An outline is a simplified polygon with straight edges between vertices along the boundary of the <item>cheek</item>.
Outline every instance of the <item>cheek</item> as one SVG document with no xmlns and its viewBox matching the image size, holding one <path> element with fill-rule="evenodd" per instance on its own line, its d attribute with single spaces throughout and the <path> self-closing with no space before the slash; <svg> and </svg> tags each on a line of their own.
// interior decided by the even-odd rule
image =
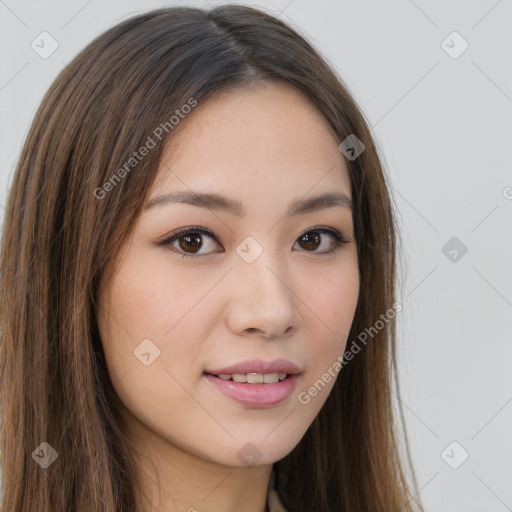
<svg viewBox="0 0 512 512">
<path fill-rule="evenodd" d="M 339 375 L 342 361 L 357 304 L 359 293 L 359 278 L 357 266 L 353 266 L 337 272 L 329 272 L 327 276 L 316 276 L 317 287 L 308 293 L 304 309 L 309 312 L 304 320 L 305 337 L 307 341 L 304 346 L 303 358 L 308 361 L 308 368 L 304 375 L 304 380 L 297 393 L 297 399 L 303 414 L 307 417 L 309 422 L 313 421 L 327 399 Z"/>
<path fill-rule="evenodd" d="M 185 420 L 198 425 L 205 412 L 190 397 L 197 376 L 201 372 L 199 368 L 202 343 L 209 331 L 208 319 L 217 317 L 208 312 L 214 307 L 207 293 L 214 283 L 212 277 L 200 283 L 200 276 L 194 276 L 191 283 L 192 274 L 176 271 L 171 272 L 156 258 L 140 264 L 133 251 L 117 274 L 112 284 L 110 299 L 110 315 L 103 307 L 97 316 L 110 378 L 116 392 L 130 413 L 152 429 L 168 435 L 185 431 L 191 425 L 184 424 Z M 100 305 L 107 298 L 100 297 Z"/>
<path fill-rule="evenodd" d="M 330 272 L 324 276 L 317 275 L 314 282 L 308 282 L 309 292 L 305 294 L 304 309 L 307 313 L 307 318 L 304 319 L 304 327 L 307 332 L 306 338 L 308 342 L 305 355 L 311 363 L 312 370 L 316 374 L 325 372 L 336 361 L 338 356 L 343 354 L 351 327 L 359 295 L 359 277 L 357 265 L 348 266 L 337 272 Z"/>
<path fill-rule="evenodd" d="M 187 273 L 177 265 L 172 270 L 164 254 L 156 253 L 150 258 L 133 248 L 112 283 L 108 312 L 105 307 L 107 297 L 100 297 L 100 309 L 98 315 L 98 323 L 109 370 L 113 383 L 130 370 L 132 376 L 161 389 L 156 370 L 169 369 L 178 379 L 187 378 L 186 369 L 189 373 L 198 367 L 201 345 L 212 330 L 211 322 L 217 318 L 215 300 L 209 292 L 218 280 L 217 276 L 200 271 Z M 152 373 L 145 372 L 144 363 L 151 361 Z"/>
<path fill-rule="evenodd" d="M 196 325 L 192 320 L 197 316 L 196 307 L 203 301 L 209 290 L 215 283 L 215 276 L 199 271 L 190 272 L 176 264 L 170 265 L 162 248 L 162 252 L 156 253 L 149 258 L 141 251 L 133 250 L 125 264 L 116 277 L 112 290 L 111 310 L 115 320 L 133 335 L 133 341 L 141 337 L 155 338 L 163 342 L 172 335 L 172 331 L 183 324 Z"/>
<path fill-rule="evenodd" d="M 351 265 L 335 271 L 318 274 L 305 284 L 304 306 L 310 309 L 312 313 L 316 313 L 316 323 L 322 325 L 322 329 L 331 334 L 331 338 L 339 339 L 339 334 L 349 331 L 353 318 L 359 295 L 359 278 L 357 266 Z"/>
</svg>

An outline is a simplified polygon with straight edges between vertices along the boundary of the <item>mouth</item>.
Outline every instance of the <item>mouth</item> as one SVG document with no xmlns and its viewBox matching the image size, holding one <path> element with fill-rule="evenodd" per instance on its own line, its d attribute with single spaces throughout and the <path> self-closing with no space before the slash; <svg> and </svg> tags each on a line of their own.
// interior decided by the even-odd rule
<svg viewBox="0 0 512 512">
<path fill-rule="evenodd" d="M 236 382 L 261 383 L 272 383 L 286 378 L 286 376 L 300 374 L 301 370 L 297 364 L 285 359 L 279 359 L 269 362 L 264 361 L 260 359 L 253 359 L 234 364 L 223 368 L 215 369 L 206 369 L 205 373 L 216 376 L 225 380 L 233 380 Z"/>
<path fill-rule="evenodd" d="M 202 376 L 215 392 L 219 392 L 224 396 L 239 404 L 252 409 L 268 408 L 277 406 L 287 400 L 295 389 L 302 376 L 297 367 L 288 365 L 288 371 L 250 371 L 240 372 L 240 364 L 237 372 L 229 372 L 224 369 L 220 372 L 214 371 L 205 371 Z"/>
<path fill-rule="evenodd" d="M 283 373 L 257 373 L 253 372 L 244 374 L 240 373 L 228 374 L 214 374 L 206 372 L 204 373 L 213 377 L 216 377 L 225 381 L 230 381 L 239 383 L 254 384 L 274 384 L 282 381 L 289 377 L 291 374 Z"/>
</svg>

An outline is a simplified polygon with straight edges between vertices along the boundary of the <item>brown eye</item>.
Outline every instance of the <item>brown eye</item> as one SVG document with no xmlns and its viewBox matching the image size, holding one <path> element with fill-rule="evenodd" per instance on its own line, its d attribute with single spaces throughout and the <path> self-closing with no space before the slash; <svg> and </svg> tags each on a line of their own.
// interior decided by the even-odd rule
<svg viewBox="0 0 512 512">
<path fill-rule="evenodd" d="M 183 235 L 178 238 L 179 247 L 186 252 L 192 253 L 193 254 L 201 248 L 202 244 L 202 239 L 200 234 L 194 234 L 192 235 Z"/>
<path fill-rule="evenodd" d="M 342 244 L 347 243 L 347 241 L 339 231 L 334 229 L 320 226 L 316 226 L 310 229 L 309 231 L 298 237 L 296 243 L 300 245 L 303 250 L 320 255 L 323 254 L 332 254 Z M 327 241 L 330 237 L 330 246 L 323 247 L 324 250 L 317 250 L 322 244 L 323 240 L 322 235 L 329 235 Z"/>
<path fill-rule="evenodd" d="M 188 258 L 204 256 L 208 253 L 214 252 L 215 246 L 218 244 L 213 233 L 209 229 L 199 226 L 191 226 L 189 227 L 180 229 L 163 241 L 158 243 L 158 245 L 165 246 L 172 252 L 184 258 Z"/>
<path fill-rule="evenodd" d="M 316 232 L 311 232 L 304 235 L 299 238 L 302 247 L 308 250 L 316 250 L 320 244 L 320 237 L 318 233 Z"/>
</svg>

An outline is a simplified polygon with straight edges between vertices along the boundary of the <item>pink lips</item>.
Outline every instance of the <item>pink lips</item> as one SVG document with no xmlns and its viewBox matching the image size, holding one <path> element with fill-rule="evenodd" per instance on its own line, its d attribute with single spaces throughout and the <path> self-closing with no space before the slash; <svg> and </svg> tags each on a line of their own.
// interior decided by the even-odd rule
<svg viewBox="0 0 512 512">
<path fill-rule="evenodd" d="M 274 406 L 285 400 L 294 390 L 300 377 L 300 368 L 292 362 L 283 359 L 279 359 L 272 362 L 266 362 L 259 360 L 246 361 L 217 370 L 205 370 L 204 375 L 205 379 L 225 395 L 244 405 L 254 408 L 261 408 Z M 260 374 L 277 373 L 284 373 L 289 374 L 285 379 L 277 383 L 259 384 L 240 383 L 222 379 L 216 376 L 223 374 L 237 374 L 256 373 Z"/>
</svg>

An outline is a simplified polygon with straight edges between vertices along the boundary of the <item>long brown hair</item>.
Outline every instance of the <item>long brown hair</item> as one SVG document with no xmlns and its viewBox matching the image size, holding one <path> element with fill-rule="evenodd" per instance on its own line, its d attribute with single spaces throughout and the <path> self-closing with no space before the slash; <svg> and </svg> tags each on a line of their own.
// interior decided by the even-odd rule
<svg viewBox="0 0 512 512">
<path fill-rule="evenodd" d="M 357 159 L 346 159 L 350 176 L 360 277 L 360 295 L 348 342 L 373 325 L 395 304 L 397 231 L 389 185 L 366 121 L 342 80 L 303 37 L 275 17 L 247 6 L 224 5 L 208 10 L 186 7 L 159 9 L 126 20 L 97 37 L 61 72 L 42 101 L 26 140 L 8 196 L 1 249 L 1 313 L 0 324 L 2 512 L 138 511 L 137 474 L 120 412 L 122 405 L 109 379 L 96 320 L 96 302 L 102 271 L 130 234 L 154 180 L 165 142 L 173 135 L 168 118 L 192 100 L 201 103 L 218 92 L 237 89 L 261 80 L 279 80 L 299 89 L 315 104 L 341 141 L 354 134 L 366 147 Z M 397 387 L 395 353 L 395 318 L 385 324 L 351 361 L 346 361 L 327 401 L 300 442 L 287 456 L 274 464 L 277 490 L 288 512 L 389 511 L 413 511 L 415 479 L 408 450 L 402 463 L 392 393 Z M 146 144 L 158 125 L 167 128 L 146 157 L 132 161 L 134 151 Z M 53 454 L 44 441 L 54 449 L 58 458 L 44 470 L 35 458 Z"/>
</svg>

